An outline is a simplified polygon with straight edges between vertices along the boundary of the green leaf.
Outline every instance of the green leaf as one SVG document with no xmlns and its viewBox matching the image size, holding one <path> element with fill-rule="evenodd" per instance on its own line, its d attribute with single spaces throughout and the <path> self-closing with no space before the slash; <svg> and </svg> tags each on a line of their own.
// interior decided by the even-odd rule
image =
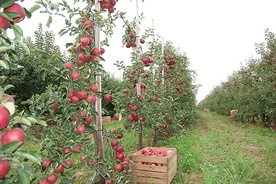
<svg viewBox="0 0 276 184">
<path fill-rule="evenodd" d="M 30 55 L 30 50 L 27 44 L 23 42 L 18 40 L 19 41 L 17 41 L 20 45 L 25 51 L 27 55 Z"/>
<path fill-rule="evenodd" d="M 36 4 L 30 8 L 29 11 L 31 13 L 33 13 L 37 10 L 41 8 L 38 4 Z"/>
<path fill-rule="evenodd" d="M 11 88 L 14 88 L 14 86 L 10 84 L 9 84 L 4 87 L 4 91 L 5 91 Z"/>
<path fill-rule="evenodd" d="M 38 121 L 37 120 L 36 124 L 43 125 L 43 126 L 47 126 L 47 122 L 42 120 Z"/>
<path fill-rule="evenodd" d="M 49 29 L 51 22 L 52 24 L 52 16 L 49 16 L 47 21 L 46 25 Z"/>
<path fill-rule="evenodd" d="M 10 69 L 9 66 L 8 62 L 3 60 L 0 60 L 0 66 L 1 66 L 6 69 Z"/>
<path fill-rule="evenodd" d="M 19 147 L 22 143 L 23 142 L 15 141 L 13 142 L 12 142 L 3 146 L 2 147 L 0 150 L 2 152 L 9 154 L 13 153 L 15 150 L 19 148 Z"/>
<path fill-rule="evenodd" d="M 14 5 L 14 0 L 3 0 L 1 1 L 0 2 L 0 6 L 1 8 L 5 8 L 12 5 L 13 3 Z"/>
<path fill-rule="evenodd" d="M 0 53 L 3 52 L 5 52 L 13 48 L 12 47 L 11 45 L 1 45 L 0 48 Z"/>
<path fill-rule="evenodd" d="M 17 116 L 14 118 L 14 122 L 20 124 L 24 125 L 31 126 L 32 124 L 29 120 L 24 117 Z"/>
<path fill-rule="evenodd" d="M 31 18 L 32 14 L 32 13 L 28 11 L 28 10 L 24 8 L 25 14 L 27 18 Z"/>
<path fill-rule="evenodd" d="M 46 71 L 42 71 L 42 72 L 41 76 L 43 81 L 45 81 L 45 80 L 47 73 Z"/>
<path fill-rule="evenodd" d="M 30 184 L 30 180 L 29 175 L 24 169 L 25 168 L 20 168 L 16 169 L 16 170 L 18 182 L 24 184 L 22 183 L 26 184 Z"/>
<path fill-rule="evenodd" d="M 28 151 L 20 150 L 14 153 L 14 155 L 15 155 L 26 158 L 40 165 L 42 162 L 42 156 L 36 152 L 32 151 Z"/>
<path fill-rule="evenodd" d="M 21 28 L 19 27 L 21 26 L 15 25 L 11 25 L 12 30 L 13 29 L 16 40 L 21 40 L 22 35 L 23 37 L 23 32 Z"/>
<path fill-rule="evenodd" d="M 15 111 L 15 106 L 13 102 L 6 102 L 2 104 L 4 107 L 8 109 L 11 115 L 13 115 Z"/>
</svg>

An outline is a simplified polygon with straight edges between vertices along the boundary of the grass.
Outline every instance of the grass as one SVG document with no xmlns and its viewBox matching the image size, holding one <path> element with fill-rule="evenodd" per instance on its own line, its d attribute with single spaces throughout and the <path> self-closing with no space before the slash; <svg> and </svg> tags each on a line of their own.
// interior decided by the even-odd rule
<svg viewBox="0 0 276 184">
<path fill-rule="evenodd" d="M 174 184 L 245 184 L 250 183 L 257 184 L 261 183 L 272 184 L 276 183 L 276 137 L 275 133 L 268 129 L 250 124 L 244 124 L 237 122 L 230 123 L 227 117 L 212 113 L 198 112 L 200 118 L 196 123 L 187 128 L 186 133 L 171 137 L 167 140 L 159 141 L 159 146 L 173 147 L 177 149 L 178 164 L 177 168 L 177 172 L 171 183 Z M 125 153 L 130 156 L 137 150 L 138 135 L 136 131 L 131 130 L 123 136 L 122 143 L 125 147 Z M 78 159 L 80 157 L 76 157 L 77 167 L 75 170 L 80 170 L 87 174 L 87 170 L 91 171 L 89 175 L 85 174 L 78 179 L 80 180 L 73 182 L 77 184 L 85 183 L 91 176 L 93 171 L 88 167 L 83 168 Z M 103 124 L 106 131 L 113 129 L 122 130 L 123 128 L 122 122 L 112 122 Z M 144 146 L 149 146 L 149 141 L 151 137 L 144 137 Z M 146 135 L 151 134 L 150 130 L 144 129 Z M 32 147 L 32 144 L 27 142 L 26 147 Z"/>
</svg>

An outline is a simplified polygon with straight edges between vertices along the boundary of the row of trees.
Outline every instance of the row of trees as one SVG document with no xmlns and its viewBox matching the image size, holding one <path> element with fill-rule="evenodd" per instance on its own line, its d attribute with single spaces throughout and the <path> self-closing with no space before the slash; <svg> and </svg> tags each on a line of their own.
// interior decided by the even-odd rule
<svg viewBox="0 0 276 184">
<path fill-rule="evenodd" d="M 269 125 L 276 122 L 276 57 L 275 59 L 276 51 L 276 39 L 275 34 L 266 29 L 265 34 L 265 43 L 256 44 L 256 52 L 260 54 L 260 58 L 256 59 L 253 58 L 249 59 L 245 66 L 243 66 L 237 71 L 228 77 L 227 81 L 216 87 L 213 90 L 207 97 L 198 104 L 199 109 L 208 108 L 211 110 L 228 116 L 231 110 L 238 109 L 237 119 L 243 121 L 249 121 L 254 123 L 258 122 L 264 125 Z"/>
<path fill-rule="evenodd" d="M 79 157 L 80 161 L 90 168 L 96 174 L 91 179 L 91 183 L 123 183 L 129 168 L 130 160 L 129 156 L 124 153 L 124 148 L 120 140 L 123 136 L 122 132 L 117 131 L 107 132 L 101 124 L 102 106 L 115 110 L 107 114 L 122 113 L 128 119 L 125 125 L 126 131 L 131 127 L 135 127 L 139 136 L 138 149 L 142 149 L 143 127 L 153 129 L 153 141 L 157 146 L 157 137 L 161 135 L 166 138 L 172 134 L 179 133 L 185 125 L 195 121 L 195 94 L 198 87 L 192 85 L 194 78 L 194 71 L 188 69 L 189 63 L 187 57 L 174 48 L 171 42 L 161 43 L 160 38 L 149 40 L 147 47 L 142 47 L 139 43 L 144 44 L 146 39 L 150 36 L 151 30 L 141 37 L 139 30 L 140 18 L 138 14 L 135 22 L 127 22 L 124 17 L 125 14 L 114 9 L 117 4 L 115 0 L 92 1 L 76 0 L 71 7 L 63 0 L 56 3 L 40 0 L 30 11 L 24 10 L 29 14 L 38 9 L 43 9 L 50 14 L 62 14 L 65 18 L 65 28 L 60 31 L 60 36 L 67 33 L 75 38 L 74 43 L 67 43 L 68 55 L 62 54 L 54 43 L 54 38 L 51 32 L 44 33 L 40 25 L 36 33 L 35 42 L 28 38 L 18 45 L 11 41 L 7 33 L 1 34 L 1 38 L 10 41 L 4 49 L 1 44 L 1 59 L 5 60 L 11 66 L 16 65 L 17 69 L 1 73 L 10 77 L 3 84 L 3 90 L 8 90 L 9 82 L 13 83 L 17 87 L 8 92 L 18 95 L 19 103 L 23 100 L 22 109 L 27 108 L 30 115 L 25 115 L 26 111 L 16 112 L 16 121 L 24 125 L 17 126 L 29 131 L 28 135 L 37 145 L 39 152 L 25 151 L 21 150 L 22 139 L 0 147 L 0 155 L 11 165 L 13 171 L 2 174 L 0 180 L 5 183 L 55 183 L 58 179 L 60 183 L 72 183 L 72 169 L 75 165 L 73 157 Z M 104 60 L 105 46 L 108 46 L 108 39 L 118 18 L 122 18 L 126 24 L 126 35 L 122 36 L 127 48 L 133 49 L 131 56 L 132 64 L 126 67 L 123 62 L 118 62 L 117 66 L 124 71 L 124 80 L 119 82 L 105 72 L 101 64 Z M 14 4 L 14 0 L 3 0 L 0 4 L 4 8 Z M 11 130 L 15 124 L 12 118 L 13 123 L 1 129 L 1 133 Z M 99 30 L 104 32 L 107 37 L 101 41 L 99 37 Z M 13 63 L 10 56 L 15 53 L 18 59 Z M 26 93 L 16 89 L 20 86 L 24 88 L 28 86 Z M 23 162 L 14 164 L 15 159 L 22 160 L 22 156 L 26 157 Z M 5 105 L 8 100 L 6 96 L 1 102 Z M 31 161 L 38 164 L 31 164 L 27 161 Z M 23 78 L 18 77 L 23 73 Z M 35 86 L 37 91 L 32 91 Z M 32 79 L 30 72 L 34 74 Z"/>
</svg>

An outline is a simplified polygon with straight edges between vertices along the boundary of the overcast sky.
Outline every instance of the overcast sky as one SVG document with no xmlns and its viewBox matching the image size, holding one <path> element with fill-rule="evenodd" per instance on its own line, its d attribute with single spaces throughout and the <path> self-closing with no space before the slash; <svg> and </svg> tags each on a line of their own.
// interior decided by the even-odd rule
<svg viewBox="0 0 276 184">
<path fill-rule="evenodd" d="M 276 13 L 275 9 L 276 5 L 276 0 L 166 0 L 144 0 L 140 0 L 139 5 L 139 12 L 144 14 L 145 19 L 142 20 L 142 27 L 152 27 L 152 21 L 154 18 L 154 28 L 156 33 L 164 38 L 165 41 L 171 41 L 175 47 L 180 49 L 180 51 L 186 54 L 190 62 L 190 68 L 196 71 L 197 75 L 195 84 L 201 84 L 197 96 L 197 101 L 202 100 L 216 86 L 227 79 L 232 73 L 240 68 L 241 64 L 245 64 L 247 59 L 259 57 L 255 51 L 255 43 L 259 43 L 264 42 L 264 34 L 265 28 L 276 33 L 276 25 L 275 21 Z M 110 41 L 110 47 L 106 49 L 105 57 L 106 61 L 104 64 L 105 69 L 116 75 L 117 71 L 113 63 L 118 60 L 122 60 L 129 62 L 130 55 L 128 49 L 122 47 L 121 38 L 124 32 L 121 21 L 118 24 Z M 46 15 L 35 12 L 32 18 L 24 20 L 20 25 L 24 32 L 25 36 L 29 35 L 31 36 L 36 29 L 39 22 L 46 23 Z M 117 10 L 127 12 L 126 17 L 131 21 L 136 14 L 136 0 L 119 0 L 116 6 Z M 64 24 L 60 19 L 55 18 L 50 28 L 56 33 L 61 29 Z M 58 45 L 63 48 L 70 38 L 64 36 L 60 38 L 57 34 L 56 39 Z M 22 4 L 27 8 L 31 7 L 33 1 L 27 0 Z"/>
</svg>

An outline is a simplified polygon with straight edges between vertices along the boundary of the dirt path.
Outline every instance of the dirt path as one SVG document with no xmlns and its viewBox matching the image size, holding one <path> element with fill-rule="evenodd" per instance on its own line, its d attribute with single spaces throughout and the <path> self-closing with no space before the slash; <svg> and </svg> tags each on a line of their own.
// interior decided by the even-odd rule
<svg viewBox="0 0 276 184">
<path fill-rule="evenodd" d="M 230 123 L 226 117 L 220 116 L 213 113 L 206 113 L 202 112 L 200 115 L 200 121 L 194 126 L 198 135 L 194 148 L 200 155 L 198 162 L 200 165 L 200 170 L 197 172 L 193 172 L 188 183 L 258 183 L 264 183 L 268 184 L 276 183 L 276 158 L 275 154 L 276 148 L 276 136 L 271 131 L 258 127 L 254 127 L 254 125 L 248 125 L 237 123 Z"/>
</svg>

